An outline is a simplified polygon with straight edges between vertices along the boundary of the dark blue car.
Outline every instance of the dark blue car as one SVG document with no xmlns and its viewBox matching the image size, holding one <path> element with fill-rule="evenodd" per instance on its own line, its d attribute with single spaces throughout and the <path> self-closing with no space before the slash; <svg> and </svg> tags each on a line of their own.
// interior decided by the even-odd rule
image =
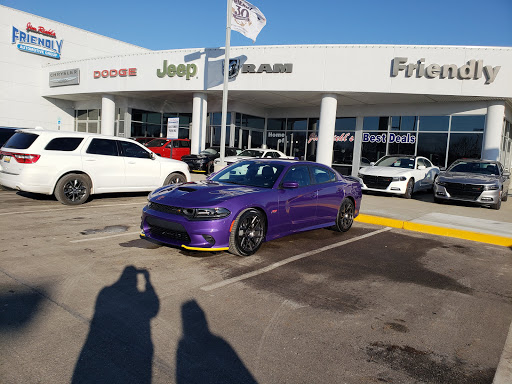
<svg viewBox="0 0 512 384">
<path fill-rule="evenodd" d="M 159 242 L 192 250 L 218 251 L 225 250 L 240 256 L 248 256 L 256 252 L 264 241 L 268 241 L 294 233 L 326 227 L 331 227 L 340 232 L 348 231 L 359 211 L 362 196 L 360 183 L 354 179 L 342 176 L 330 167 L 315 162 L 269 159 L 255 159 L 237 162 L 202 181 L 162 187 L 152 192 L 148 197 L 149 203 L 142 209 L 141 236 Z"/>
</svg>

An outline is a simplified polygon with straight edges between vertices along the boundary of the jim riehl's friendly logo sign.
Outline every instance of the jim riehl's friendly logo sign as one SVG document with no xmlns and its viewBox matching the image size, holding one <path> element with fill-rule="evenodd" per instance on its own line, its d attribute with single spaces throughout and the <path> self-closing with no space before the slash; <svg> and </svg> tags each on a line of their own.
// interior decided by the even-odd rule
<svg viewBox="0 0 512 384">
<path fill-rule="evenodd" d="M 13 26 L 12 29 L 12 44 L 17 44 L 17 48 L 22 51 L 40 55 L 56 59 L 60 59 L 63 40 L 57 40 L 55 31 L 51 30 L 48 30 L 41 26 L 37 28 L 35 27 L 29 22 L 26 27 L 26 32 Z"/>
</svg>

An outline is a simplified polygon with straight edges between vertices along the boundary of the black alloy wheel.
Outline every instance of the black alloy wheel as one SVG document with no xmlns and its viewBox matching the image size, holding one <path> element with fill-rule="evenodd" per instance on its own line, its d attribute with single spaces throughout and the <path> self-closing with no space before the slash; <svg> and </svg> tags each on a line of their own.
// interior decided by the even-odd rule
<svg viewBox="0 0 512 384">
<path fill-rule="evenodd" d="M 342 202 L 340 206 L 336 220 L 335 230 L 339 232 L 344 232 L 348 231 L 351 227 L 354 221 L 354 217 L 355 207 L 354 203 L 351 199 L 345 198 Z"/>
<path fill-rule="evenodd" d="M 57 183 L 55 189 L 55 196 L 62 204 L 69 205 L 78 205 L 84 203 L 90 197 L 90 181 L 88 177 L 82 174 L 69 174 L 62 177 Z"/>
<path fill-rule="evenodd" d="M 255 253 L 260 247 L 265 237 L 266 227 L 265 219 L 262 213 L 255 209 L 250 208 L 241 212 L 234 222 L 230 236 L 229 247 L 229 251 L 234 254 L 240 256 L 249 256 Z"/>
</svg>

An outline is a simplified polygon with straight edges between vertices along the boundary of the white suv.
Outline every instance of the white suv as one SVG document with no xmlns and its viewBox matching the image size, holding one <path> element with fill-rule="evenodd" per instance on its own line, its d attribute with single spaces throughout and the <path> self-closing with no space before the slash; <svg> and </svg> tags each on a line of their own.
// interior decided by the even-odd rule
<svg viewBox="0 0 512 384">
<path fill-rule="evenodd" d="M 186 163 L 157 156 L 146 148 L 133 140 L 103 135 L 74 132 L 53 131 L 34 129 L 25 129 L 16 133 L 5 143 L 0 152 L 0 185 L 23 191 L 50 195 L 54 194 L 62 204 L 75 205 L 84 203 L 91 194 L 118 192 L 151 191 L 162 185 L 190 181 L 190 174 Z"/>
</svg>

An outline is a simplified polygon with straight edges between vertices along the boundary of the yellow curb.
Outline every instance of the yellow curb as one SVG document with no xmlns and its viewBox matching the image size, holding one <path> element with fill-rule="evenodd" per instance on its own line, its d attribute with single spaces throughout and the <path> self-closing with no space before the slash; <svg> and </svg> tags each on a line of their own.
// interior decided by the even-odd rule
<svg viewBox="0 0 512 384">
<path fill-rule="evenodd" d="M 425 233 L 474 241 L 490 244 L 508 247 L 512 247 L 512 238 L 494 235 L 462 230 L 417 223 L 394 219 L 362 214 L 360 214 L 354 221 L 365 223 L 378 225 Z"/>
</svg>

